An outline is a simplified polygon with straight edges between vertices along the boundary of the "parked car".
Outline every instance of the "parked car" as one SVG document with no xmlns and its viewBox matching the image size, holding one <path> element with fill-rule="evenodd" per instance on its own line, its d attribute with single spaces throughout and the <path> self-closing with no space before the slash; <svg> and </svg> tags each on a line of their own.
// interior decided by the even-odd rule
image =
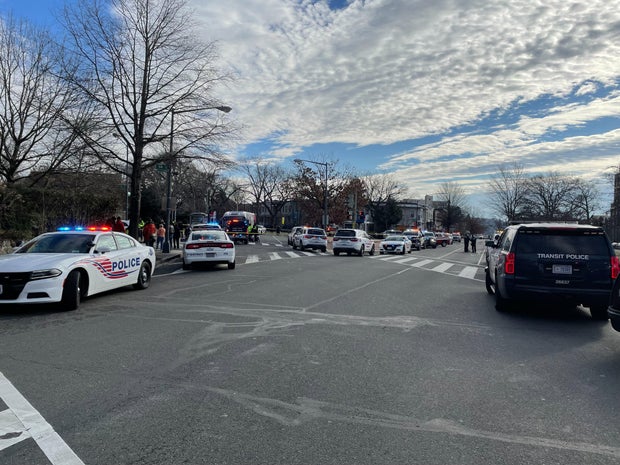
<svg viewBox="0 0 620 465">
<path fill-rule="evenodd" d="M 64 310 L 74 310 L 78 308 L 81 300 L 92 295 L 131 285 L 136 289 L 145 289 L 149 287 L 152 275 L 155 269 L 156 259 L 155 251 L 152 247 L 141 244 L 135 239 L 123 233 L 110 231 L 108 227 L 90 227 L 88 228 L 64 228 L 60 231 L 47 233 L 38 236 L 16 249 L 13 253 L 0 255 L 0 304 L 58 304 Z"/>
<path fill-rule="evenodd" d="M 383 232 L 382 235 L 383 238 L 386 238 L 391 235 L 397 235 L 402 234 L 402 232 L 398 230 L 392 229 L 390 229 Z"/>
<path fill-rule="evenodd" d="M 620 263 L 602 227 L 564 223 L 536 223 L 529 224 L 511 225 L 504 230 L 498 242 L 490 240 L 485 243 L 487 266 L 485 270 L 486 291 L 495 297 L 495 306 L 498 311 L 505 311 L 516 301 L 565 303 L 589 307 L 593 319 L 607 319 L 611 288 L 620 272 Z"/>
<path fill-rule="evenodd" d="M 404 235 L 390 235 L 381 242 L 379 248 L 379 254 L 393 253 L 402 254 L 411 253 L 412 248 L 412 244 L 408 237 Z"/>
<path fill-rule="evenodd" d="M 197 224 L 192 224 L 190 227 L 191 231 L 195 231 L 214 230 L 223 230 L 219 224 L 217 223 L 195 223 Z"/>
<path fill-rule="evenodd" d="M 452 236 L 453 242 L 458 242 L 460 243 L 462 241 L 462 237 L 460 233 L 458 232 L 454 232 L 456 233 L 452 233 Z"/>
<path fill-rule="evenodd" d="M 287 239 L 288 245 L 293 245 L 293 239 L 294 235 L 302 229 L 303 229 L 303 226 L 294 226 L 288 234 L 288 238 Z"/>
<path fill-rule="evenodd" d="M 444 247 L 451 244 L 452 242 L 452 238 L 447 234 L 442 232 L 439 232 L 435 233 L 435 241 L 437 246 L 442 245 L 440 246 Z"/>
<path fill-rule="evenodd" d="M 302 227 L 293 237 L 293 242 L 292 246 L 294 250 L 298 247 L 303 251 L 306 249 L 320 250 L 325 253 L 327 249 L 327 236 L 325 230 L 320 228 Z"/>
<path fill-rule="evenodd" d="M 373 256 L 375 251 L 375 243 L 365 231 L 354 229 L 339 229 L 333 237 L 333 253 L 337 256 L 341 253 L 347 253 L 347 255 L 355 254 L 362 256 L 366 252 Z"/>
<path fill-rule="evenodd" d="M 201 230 L 199 231 L 192 231 L 184 245 L 182 256 L 182 268 L 185 270 L 189 269 L 196 264 L 227 264 L 228 269 L 235 269 L 235 243 L 224 230 Z"/>
<path fill-rule="evenodd" d="M 423 235 L 424 239 L 422 246 L 424 248 L 436 248 L 437 244 L 434 232 L 430 231 L 423 231 Z"/>
<path fill-rule="evenodd" d="M 401 233 L 410 240 L 412 249 L 421 250 L 424 239 L 421 231 L 417 230 L 406 230 Z"/>
</svg>

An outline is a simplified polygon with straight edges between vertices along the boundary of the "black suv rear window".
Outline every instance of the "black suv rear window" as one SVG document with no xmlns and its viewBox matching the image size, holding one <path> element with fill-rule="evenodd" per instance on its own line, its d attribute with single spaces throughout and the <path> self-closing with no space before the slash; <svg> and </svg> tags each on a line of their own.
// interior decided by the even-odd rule
<svg viewBox="0 0 620 465">
<path fill-rule="evenodd" d="M 574 253 L 592 255 L 608 255 L 610 254 L 604 233 L 597 231 L 592 232 L 588 231 L 554 230 L 541 230 L 537 231 L 519 231 L 518 240 L 516 246 L 516 253 L 534 253 L 557 254 Z"/>
</svg>

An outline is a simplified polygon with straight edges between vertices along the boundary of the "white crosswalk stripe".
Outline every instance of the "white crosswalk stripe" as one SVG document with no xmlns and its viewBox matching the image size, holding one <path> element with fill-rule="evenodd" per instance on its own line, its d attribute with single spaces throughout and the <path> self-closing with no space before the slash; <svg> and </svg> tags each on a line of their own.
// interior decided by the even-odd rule
<svg viewBox="0 0 620 465">
<path fill-rule="evenodd" d="M 454 262 L 450 262 L 438 259 L 423 258 L 414 256 L 392 255 L 374 255 L 369 258 L 374 260 L 388 262 L 435 272 L 447 274 L 473 280 L 484 280 L 484 272 L 482 266 L 470 266 L 464 263 Z M 334 256 L 331 251 L 325 252 L 313 251 L 289 250 L 285 251 L 271 252 L 266 255 L 249 255 L 243 264 L 250 264 L 265 261 L 272 261 L 286 259 L 299 258 L 309 256 Z M 238 259 L 238 263 L 242 262 Z"/>
<path fill-rule="evenodd" d="M 478 268 L 469 266 L 466 266 L 459 274 L 460 277 L 466 277 L 464 278 L 474 279 L 478 270 Z"/>
</svg>

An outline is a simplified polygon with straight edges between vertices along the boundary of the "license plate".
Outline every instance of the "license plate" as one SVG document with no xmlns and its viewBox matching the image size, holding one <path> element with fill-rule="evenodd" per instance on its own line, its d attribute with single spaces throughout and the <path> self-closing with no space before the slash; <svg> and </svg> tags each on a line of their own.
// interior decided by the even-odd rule
<svg viewBox="0 0 620 465">
<path fill-rule="evenodd" d="M 206 254 L 205 252 L 205 257 L 211 258 L 209 257 L 215 257 L 216 254 L 213 252 L 207 252 Z"/>
<path fill-rule="evenodd" d="M 572 274 L 572 265 L 559 265 L 555 264 L 553 265 L 552 266 L 552 273 L 557 274 Z"/>
</svg>

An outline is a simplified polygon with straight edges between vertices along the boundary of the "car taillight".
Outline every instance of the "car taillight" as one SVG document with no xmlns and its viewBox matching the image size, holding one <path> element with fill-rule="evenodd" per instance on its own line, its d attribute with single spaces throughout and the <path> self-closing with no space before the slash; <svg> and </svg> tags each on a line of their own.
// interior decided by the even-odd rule
<svg viewBox="0 0 620 465">
<path fill-rule="evenodd" d="M 333 237 L 333 240 L 334 242 L 339 240 L 341 238 L 337 237 Z"/>
<path fill-rule="evenodd" d="M 319 235 L 320 239 L 326 240 L 327 238 L 327 236 L 320 236 Z"/>
<path fill-rule="evenodd" d="M 511 252 L 506 255 L 506 257 L 504 266 L 504 270 L 506 274 L 511 274 L 511 275 L 515 273 L 515 252 Z"/>
<path fill-rule="evenodd" d="M 233 248 L 233 244 L 229 243 L 222 243 L 224 244 L 220 244 L 220 248 Z"/>
<path fill-rule="evenodd" d="M 611 277 L 612 279 L 616 279 L 620 273 L 620 262 L 617 256 L 612 256 L 610 261 L 611 265 Z"/>
<path fill-rule="evenodd" d="M 356 242 L 360 239 L 356 238 L 351 238 L 350 241 L 352 242 Z"/>
</svg>

